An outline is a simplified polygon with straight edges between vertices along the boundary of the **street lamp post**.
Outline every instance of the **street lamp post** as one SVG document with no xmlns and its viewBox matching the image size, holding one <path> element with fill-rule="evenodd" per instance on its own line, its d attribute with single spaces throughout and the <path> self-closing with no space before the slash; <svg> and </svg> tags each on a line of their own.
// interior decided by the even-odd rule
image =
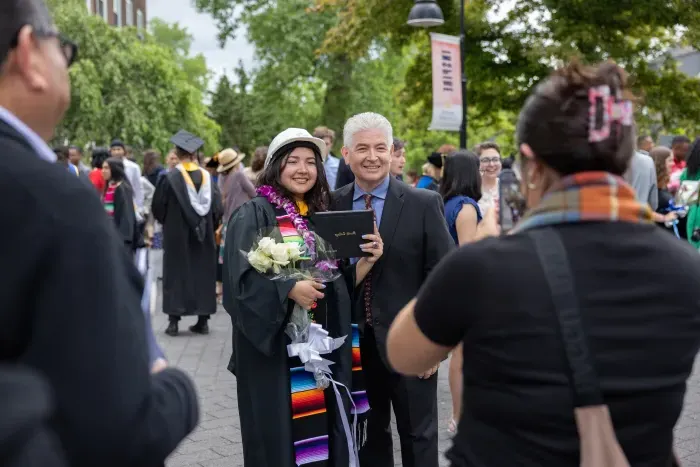
<svg viewBox="0 0 700 467">
<path fill-rule="evenodd" d="M 438 26 L 444 24 L 444 17 L 441 9 L 435 0 L 415 0 L 415 4 L 411 10 L 407 23 L 410 26 L 427 28 Z M 460 127 L 460 148 L 467 149 L 467 77 L 465 69 L 465 61 L 466 57 L 465 42 L 466 38 L 465 29 L 465 16 L 464 12 L 466 0 L 460 0 L 460 44 L 461 66 L 462 115 L 462 119 Z"/>
</svg>

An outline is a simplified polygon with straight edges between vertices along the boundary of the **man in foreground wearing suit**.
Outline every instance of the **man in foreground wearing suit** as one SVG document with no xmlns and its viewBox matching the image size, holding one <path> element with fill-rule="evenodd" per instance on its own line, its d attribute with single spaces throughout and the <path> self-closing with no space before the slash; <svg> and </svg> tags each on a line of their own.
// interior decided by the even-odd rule
<svg viewBox="0 0 700 467">
<path fill-rule="evenodd" d="M 0 371 L 24 367 L 28 373 L 14 372 L 11 376 L 20 388 L 32 390 L 19 399 L 28 409 L 15 412 L 17 420 L 0 407 L 0 433 L 23 426 L 9 446 L 0 441 L 0 465 L 49 466 L 59 447 L 70 467 L 152 467 L 161 465 L 198 423 L 198 401 L 193 382 L 183 371 L 166 367 L 164 360 L 150 366 L 144 317 L 140 305 L 143 282 L 92 185 L 84 184 L 64 166 L 55 165 L 56 154 L 47 146 L 70 103 L 69 67 L 76 57 L 77 46 L 60 35 L 43 0 L 1 0 L 0 9 L 0 220 L 0 352 Z M 35 462 L 19 457 L 12 448 L 27 447 Z M 0 388 L 1 399 L 6 402 L 9 396 Z"/>
<path fill-rule="evenodd" d="M 384 254 L 371 273 L 356 290 L 354 312 L 363 317 L 360 321 L 362 363 L 370 407 L 366 444 L 360 454 L 361 466 L 366 467 L 394 467 L 390 418 L 393 405 L 401 443 L 402 462 L 404 467 L 438 467 L 438 418 L 436 394 L 437 388 L 437 367 L 418 378 L 400 376 L 389 367 L 386 356 L 386 338 L 389 327 L 399 311 L 415 296 L 428 274 L 454 245 L 446 226 L 442 201 L 437 193 L 415 189 L 389 175 L 393 148 L 393 133 L 391 123 L 384 117 L 375 113 L 363 113 L 350 118 L 344 128 L 343 158 L 354 174 L 356 180 L 333 193 L 333 210 L 354 210 L 373 209 L 384 245 Z"/>
</svg>

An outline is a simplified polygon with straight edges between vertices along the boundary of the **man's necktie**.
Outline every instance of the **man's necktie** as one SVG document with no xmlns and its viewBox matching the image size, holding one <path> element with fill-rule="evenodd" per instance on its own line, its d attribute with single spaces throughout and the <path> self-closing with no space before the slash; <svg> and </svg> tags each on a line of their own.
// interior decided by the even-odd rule
<svg viewBox="0 0 700 467">
<path fill-rule="evenodd" d="M 364 301 L 365 321 L 367 325 L 371 326 L 373 325 L 372 312 L 372 271 L 370 270 L 367 274 L 364 281 Z M 365 208 L 373 211 L 374 220 L 376 224 L 376 214 L 372 206 L 372 195 L 370 194 L 363 195 L 365 203 Z"/>
</svg>

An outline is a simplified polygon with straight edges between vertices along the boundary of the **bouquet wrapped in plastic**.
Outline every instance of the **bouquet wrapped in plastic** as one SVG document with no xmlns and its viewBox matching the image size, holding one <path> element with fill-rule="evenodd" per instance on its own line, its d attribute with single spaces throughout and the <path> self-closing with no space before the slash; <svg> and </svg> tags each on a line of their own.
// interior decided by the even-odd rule
<svg viewBox="0 0 700 467">
<path fill-rule="evenodd" d="M 241 252 L 253 268 L 271 280 L 311 280 L 322 283 L 329 283 L 341 276 L 333 251 L 329 244 L 313 232 L 309 232 L 303 241 L 291 241 L 285 242 L 277 239 L 285 238 L 278 227 L 271 231 L 261 232 L 250 250 Z M 328 366 L 331 362 L 320 357 L 320 355 L 329 353 L 338 348 L 344 343 L 345 337 L 331 339 L 321 325 L 313 323 L 314 315 L 313 310 L 308 310 L 296 303 L 284 332 L 292 339 L 288 349 L 290 356 L 299 356 L 308 371 L 313 372 L 319 387 L 328 387 L 330 370 Z"/>
</svg>

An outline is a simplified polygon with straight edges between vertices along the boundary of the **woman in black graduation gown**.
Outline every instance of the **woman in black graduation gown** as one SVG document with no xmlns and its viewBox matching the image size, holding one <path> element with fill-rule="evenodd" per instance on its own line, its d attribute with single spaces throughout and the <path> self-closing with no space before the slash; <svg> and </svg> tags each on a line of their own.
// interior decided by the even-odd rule
<svg viewBox="0 0 700 467">
<path fill-rule="evenodd" d="M 369 407 L 361 387 L 361 366 L 358 350 L 352 344 L 351 293 L 383 253 L 380 236 L 371 236 L 363 249 L 373 255 L 345 269 L 342 277 L 324 285 L 310 281 L 271 280 L 256 271 L 241 253 L 250 251 L 261 232 L 266 234 L 278 227 L 276 242 L 284 241 L 280 232 L 304 235 L 293 223 L 294 216 L 301 215 L 308 220 L 308 215 L 328 208 L 330 195 L 321 157 L 326 143 L 299 129 L 287 129 L 271 142 L 260 181 L 259 196 L 246 203 L 231 216 L 227 230 L 224 270 L 224 305 L 233 322 L 233 352 L 229 368 L 236 376 L 245 467 L 289 467 L 300 465 L 319 467 L 349 467 L 355 439 L 346 436 L 333 387 L 318 390 L 312 374 L 303 370 L 303 365 L 297 357 L 288 357 L 287 348 L 290 341 L 284 331 L 295 303 L 313 311 L 313 320 L 327 330 L 331 338 L 348 337 L 341 347 L 321 357 L 331 360 L 332 378 L 353 391 L 353 399 L 360 423 Z M 339 387 L 350 428 L 353 424 L 351 404 L 344 389 Z M 276 203 L 269 194 L 271 190 L 292 203 Z"/>
<path fill-rule="evenodd" d="M 126 177 L 123 162 L 117 158 L 110 157 L 102 164 L 102 175 L 106 183 L 104 191 L 102 195 L 102 202 L 108 215 L 112 218 L 117 229 L 127 249 L 133 253 L 137 248 L 139 236 L 136 221 L 136 217 L 133 196 L 133 190 Z"/>
</svg>

